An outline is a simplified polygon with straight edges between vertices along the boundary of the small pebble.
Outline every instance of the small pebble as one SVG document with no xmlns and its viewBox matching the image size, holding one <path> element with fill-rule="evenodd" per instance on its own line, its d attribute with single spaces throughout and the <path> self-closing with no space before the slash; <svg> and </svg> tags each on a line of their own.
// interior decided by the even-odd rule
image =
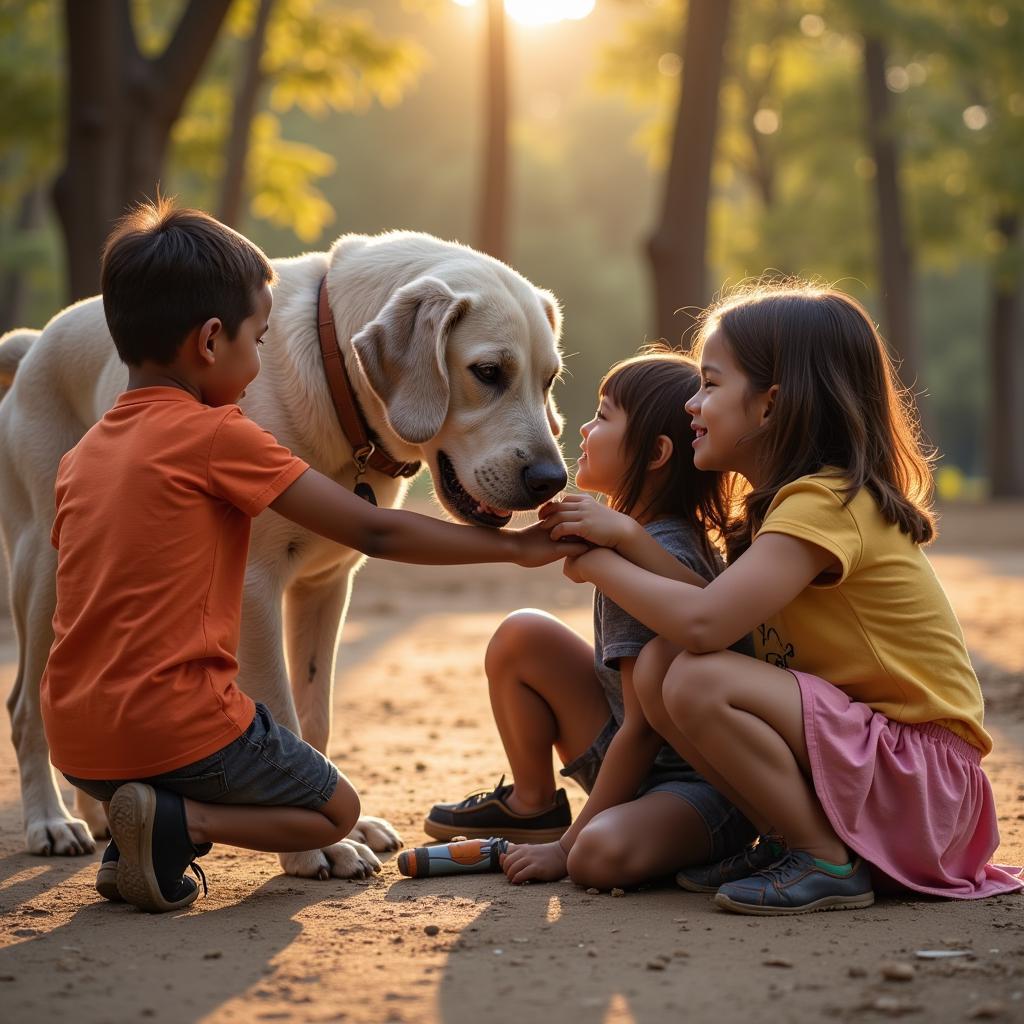
<svg viewBox="0 0 1024 1024">
<path fill-rule="evenodd" d="M 591 895 L 596 895 L 600 894 L 600 890 L 591 886 L 590 888 L 586 889 L 586 894 Z"/>
<path fill-rule="evenodd" d="M 220 959 L 223 955 L 222 951 L 218 950 L 212 950 L 204 953 L 203 958 L 209 960 Z"/>
<path fill-rule="evenodd" d="M 1001 1017 L 1005 1013 L 1006 1007 L 1004 1003 L 995 1000 L 991 1000 L 979 1004 L 972 1008 L 968 1014 L 969 1019 L 995 1019 Z"/>
<path fill-rule="evenodd" d="M 912 980 L 915 976 L 915 971 L 912 964 L 904 962 L 887 962 L 880 965 L 879 969 L 882 977 L 888 980 L 899 981 L 903 982 Z"/>
<path fill-rule="evenodd" d="M 433 924 L 429 924 L 424 927 L 424 931 L 426 935 L 431 936 L 435 936 L 439 933 L 440 929 L 437 925 Z"/>
<path fill-rule="evenodd" d="M 624 889 L 619 888 L 611 888 L 611 895 L 614 897 L 621 897 L 625 895 Z"/>
<path fill-rule="evenodd" d="M 792 968 L 794 965 L 791 960 L 781 957 L 771 957 L 763 960 L 762 963 L 765 966 L 769 966 L 783 968 Z"/>
<path fill-rule="evenodd" d="M 661 971 L 665 970 L 665 963 L 659 960 L 647 961 L 646 969 L 654 971 Z"/>
</svg>

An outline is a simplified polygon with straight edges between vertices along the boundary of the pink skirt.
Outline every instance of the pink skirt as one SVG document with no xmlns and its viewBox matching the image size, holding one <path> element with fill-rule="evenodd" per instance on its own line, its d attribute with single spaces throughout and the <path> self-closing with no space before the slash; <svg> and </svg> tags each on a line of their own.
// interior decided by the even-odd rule
<svg viewBox="0 0 1024 1024">
<path fill-rule="evenodd" d="M 892 883 L 926 894 L 970 900 L 1024 889 L 1018 869 L 1003 869 L 988 862 L 1000 843 L 993 794 L 980 762 L 980 750 L 939 724 L 904 724 L 893 721 L 864 704 L 852 701 L 840 688 L 808 673 L 793 672 L 801 691 L 805 734 L 816 793 L 837 835 L 850 849 L 873 865 L 881 875 L 879 889 L 892 888 Z"/>
</svg>

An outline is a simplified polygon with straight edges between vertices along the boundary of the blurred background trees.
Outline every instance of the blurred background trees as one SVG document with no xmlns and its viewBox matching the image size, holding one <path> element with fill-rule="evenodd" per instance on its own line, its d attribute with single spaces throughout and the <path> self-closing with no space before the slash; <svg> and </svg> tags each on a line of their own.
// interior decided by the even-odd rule
<svg viewBox="0 0 1024 1024">
<path fill-rule="evenodd" d="M 69 299 L 95 290 L 96 257 L 108 224 L 125 203 L 157 189 L 220 214 L 276 256 L 327 246 L 340 232 L 417 228 L 492 250 L 563 299 L 570 384 L 558 396 L 573 432 L 589 411 L 597 379 L 610 363 L 655 336 L 684 342 L 694 311 L 723 286 L 769 270 L 833 280 L 868 304 L 902 363 L 903 380 L 918 393 L 927 429 L 944 454 L 938 478 L 945 493 L 1024 493 L 1024 0 L 483 0 L 9 0 L 0 15 L 0 326 L 41 323 Z M 60 230 L 72 207 L 89 230 Z"/>
</svg>

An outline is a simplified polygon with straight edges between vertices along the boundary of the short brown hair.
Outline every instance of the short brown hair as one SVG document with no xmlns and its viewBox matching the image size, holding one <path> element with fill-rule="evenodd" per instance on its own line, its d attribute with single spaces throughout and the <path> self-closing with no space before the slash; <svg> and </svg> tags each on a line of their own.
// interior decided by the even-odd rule
<svg viewBox="0 0 1024 1024">
<path fill-rule="evenodd" d="M 935 455 L 924 447 L 912 395 L 902 387 L 885 344 L 868 313 L 856 300 L 840 291 L 799 280 L 765 281 L 742 287 L 710 307 L 702 317 L 694 352 L 698 357 L 706 337 L 717 328 L 754 394 L 763 393 L 776 384 L 780 387 L 769 418 L 759 430 L 761 473 L 758 485 L 746 497 L 746 517 L 730 525 L 727 539 L 731 559 L 748 546 L 779 489 L 795 479 L 834 468 L 841 473 L 845 503 L 865 487 L 876 501 L 884 519 L 921 545 L 935 536 L 930 464 Z"/>
<path fill-rule="evenodd" d="M 607 373 L 599 385 L 599 396 L 607 396 L 627 416 L 622 446 L 631 461 L 618 490 L 610 499 L 610 507 L 636 517 L 676 516 L 701 524 L 704 554 L 714 563 L 710 534 L 721 535 L 727 522 L 731 481 L 724 473 L 698 471 L 693 464 L 692 421 L 684 406 L 698 389 L 700 381 L 699 367 L 692 358 L 661 343 L 654 343 L 638 355 L 616 364 Z M 645 486 L 649 463 L 655 454 L 655 443 L 662 434 L 672 441 L 673 451 L 662 487 L 651 497 L 647 508 L 637 507 Z"/>
<path fill-rule="evenodd" d="M 102 259 L 101 280 L 103 305 L 108 327 L 122 361 L 134 366 L 148 360 L 165 365 L 172 362 L 188 332 L 214 317 L 221 319 L 229 338 L 233 338 L 242 322 L 255 312 L 255 295 L 264 284 L 274 283 L 275 274 L 265 255 L 252 242 L 200 210 L 174 208 L 172 201 L 161 198 L 138 205 L 120 219 L 106 242 Z"/>
</svg>

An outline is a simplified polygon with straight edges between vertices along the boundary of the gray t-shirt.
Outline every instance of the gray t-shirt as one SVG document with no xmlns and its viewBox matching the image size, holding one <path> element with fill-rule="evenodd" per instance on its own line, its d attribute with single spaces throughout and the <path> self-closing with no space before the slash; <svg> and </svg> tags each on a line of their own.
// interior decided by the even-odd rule
<svg viewBox="0 0 1024 1024">
<path fill-rule="evenodd" d="M 621 675 L 618 669 L 618 659 L 638 656 L 643 648 L 656 634 L 596 589 L 594 599 L 594 632 L 595 670 L 603 689 L 616 724 L 621 725 L 624 715 Z M 723 569 L 723 563 L 716 551 L 710 565 L 692 525 L 685 520 L 673 516 L 655 520 L 645 525 L 646 531 L 681 562 L 707 580 L 713 579 Z M 672 748 L 665 744 L 656 758 L 657 767 L 676 768 L 687 764 Z M 753 655 L 752 640 L 748 635 L 731 648 L 743 654 Z"/>
</svg>

